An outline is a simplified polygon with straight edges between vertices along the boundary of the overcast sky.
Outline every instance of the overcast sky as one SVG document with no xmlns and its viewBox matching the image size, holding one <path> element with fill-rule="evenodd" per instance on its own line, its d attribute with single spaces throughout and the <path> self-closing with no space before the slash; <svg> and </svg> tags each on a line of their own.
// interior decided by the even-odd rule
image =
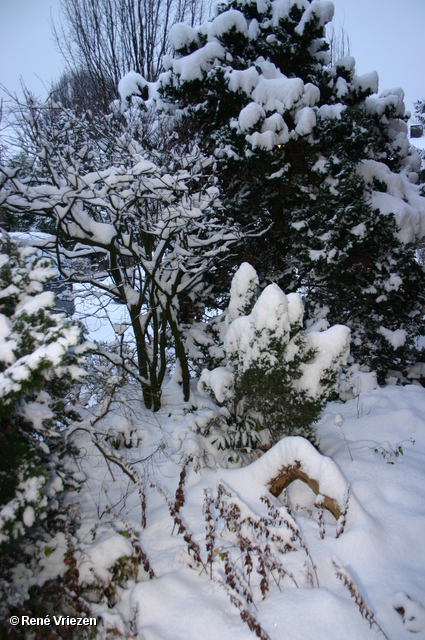
<svg viewBox="0 0 425 640">
<path fill-rule="evenodd" d="M 350 38 L 351 46 L 351 54 L 356 58 L 358 74 L 376 70 L 380 79 L 380 90 L 396 87 L 402 87 L 406 95 L 406 107 L 413 112 L 413 103 L 419 99 L 425 99 L 425 0 L 334 0 L 336 24 L 342 23 Z"/>
<path fill-rule="evenodd" d="M 59 0 L 0 0 L 0 82 L 10 91 L 20 93 L 20 80 L 21 76 L 30 90 L 40 96 L 46 96 L 44 85 L 48 87 L 52 80 L 58 79 L 62 66 L 61 58 L 54 45 L 49 24 L 50 12 L 57 18 L 59 4 Z"/>
<path fill-rule="evenodd" d="M 342 23 L 350 38 L 351 53 L 356 59 L 358 72 L 362 74 L 376 69 L 380 78 L 380 90 L 400 86 L 406 91 L 406 107 L 413 111 L 413 101 L 425 97 L 425 0 L 334 0 L 336 24 Z M 61 58 L 54 46 L 49 25 L 50 13 L 57 19 L 59 0 L 0 0 L 0 82 L 13 92 L 20 92 L 19 78 L 22 77 L 26 84 L 36 95 L 44 96 L 52 80 L 58 79 L 62 66 Z"/>
</svg>

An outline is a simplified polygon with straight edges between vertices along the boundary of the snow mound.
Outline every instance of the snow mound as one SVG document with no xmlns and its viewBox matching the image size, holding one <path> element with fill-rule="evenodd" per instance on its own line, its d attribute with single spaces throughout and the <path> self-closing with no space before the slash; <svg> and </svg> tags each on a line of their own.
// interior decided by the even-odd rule
<svg viewBox="0 0 425 640">
<path fill-rule="evenodd" d="M 298 462 L 300 471 L 310 478 L 314 478 L 318 484 L 319 494 L 328 496 L 333 499 L 342 507 L 347 496 L 348 484 L 337 464 L 332 459 L 322 455 L 305 438 L 288 436 L 281 440 L 258 460 L 240 470 L 230 470 L 226 473 L 225 480 L 231 487 L 238 488 L 239 493 L 245 493 L 252 496 L 261 494 L 266 487 L 270 487 L 274 478 L 280 474 L 282 469 L 291 467 Z"/>
</svg>

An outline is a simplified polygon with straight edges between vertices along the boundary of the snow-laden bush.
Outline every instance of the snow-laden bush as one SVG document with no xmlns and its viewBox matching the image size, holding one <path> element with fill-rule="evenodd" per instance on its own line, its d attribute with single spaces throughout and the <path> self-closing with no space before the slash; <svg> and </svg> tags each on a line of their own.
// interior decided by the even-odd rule
<svg viewBox="0 0 425 640">
<path fill-rule="evenodd" d="M 228 361 L 226 366 L 203 370 L 199 383 L 200 390 L 207 392 L 220 404 L 226 407 L 230 430 L 218 441 L 218 446 L 252 446 L 259 442 L 258 431 L 267 428 L 273 442 L 286 435 L 302 435 L 315 443 L 315 432 L 314 425 L 331 393 L 336 389 L 340 365 L 346 364 L 349 353 L 350 329 L 339 324 L 324 331 L 303 331 L 303 302 L 298 294 L 285 295 L 275 283 L 266 287 L 256 301 L 252 296 L 258 279 L 254 269 L 245 262 L 234 276 L 229 307 L 229 322 L 224 338 L 224 350 Z"/>
<path fill-rule="evenodd" d="M 126 306 L 128 320 L 120 325 L 113 324 L 117 339 L 113 352 L 105 350 L 104 357 L 133 377 L 141 386 L 146 407 L 155 411 L 160 410 L 163 387 L 169 372 L 170 355 L 177 360 L 185 402 L 190 396 L 190 359 L 196 358 L 186 342 L 186 334 L 195 317 L 202 315 L 205 306 L 215 304 L 208 281 L 220 266 L 224 257 L 245 235 L 249 228 L 234 224 L 230 216 L 222 217 L 217 178 L 208 174 L 215 161 L 193 145 L 189 150 L 178 147 L 166 154 L 149 153 L 141 143 L 136 114 L 114 112 L 105 120 L 104 116 L 77 115 L 51 101 L 40 105 L 29 98 L 18 116 L 20 125 L 36 150 L 33 175 L 25 177 L 19 167 L 0 167 L 0 201 L 2 208 L 11 215 L 29 215 L 34 225 L 45 219 L 54 227 L 54 234 L 41 240 L 39 246 L 54 255 L 60 273 L 75 284 L 92 287 L 110 300 L 118 300 Z M 132 342 L 135 348 L 125 349 L 127 342 Z"/>
<path fill-rule="evenodd" d="M 53 453 L 61 439 L 60 431 L 68 422 L 65 404 L 65 398 L 70 385 L 84 374 L 75 353 L 71 355 L 70 350 L 81 351 L 79 326 L 67 324 L 64 315 L 52 312 L 55 294 L 43 290 L 43 284 L 57 274 L 52 262 L 41 257 L 34 248 L 19 246 L 4 235 L 0 243 L 0 476 L 2 490 L 0 496 L 0 543 L 8 540 L 9 536 L 16 537 L 24 532 L 24 527 L 31 527 L 47 506 L 45 487 L 49 483 L 48 495 L 52 496 L 64 486 L 54 470 L 58 462 Z"/>
</svg>

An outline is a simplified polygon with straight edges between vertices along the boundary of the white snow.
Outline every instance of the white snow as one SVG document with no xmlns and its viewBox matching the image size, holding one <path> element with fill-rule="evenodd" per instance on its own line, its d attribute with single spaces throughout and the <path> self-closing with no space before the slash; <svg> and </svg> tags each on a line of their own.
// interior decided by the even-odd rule
<svg viewBox="0 0 425 640">
<path fill-rule="evenodd" d="M 350 332 L 349 328 L 343 325 L 335 325 L 324 331 L 308 331 L 307 336 L 309 346 L 317 350 L 317 355 L 312 363 L 302 365 L 304 372 L 300 380 L 296 381 L 295 386 L 306 391 L 310 397 L 315 397 L 319 395 L 322 390 L 320 382 L 324 371 L 330 367 L 335 360 L 342 364 L 346 363 L 350 349 Z"/>
<path fill-rule="evenodd" d="M 223 403 L 227 400 L 231 399 L 233 395 L 234 379 L 234 374 L 229 369 L 222 367 L 217 367 L 211 371 L 207 369 L 203 369 L 198 385 L 199 390 L 202 391 L 209 389 L 213 391 L 214 395 L 218 402 Z"/>
<path fill-rule="evenodd" d="M 119 558 L 131 556 L 133 549 L 130 541 L 125 537 L 117 533 L 112 533 L 107 531 L 97 536 L 96 541 L 92 544 L 87 545 L 84 550 L 84 555 L 79 563 L 80 579 L 82 583 L 89 584 L 95 581 L 94 571 L 101 578 L 105 580 L 111 579 L 107 568 L 112 567 Z"/>
<path fill-rule="evenodd" d="M 270 346 L 273 339 L 283 346 L 285 361 L 291 362 L 299 349 L 294 338 L 289 339 L 291 330 L 301 329 L 304 311 L 302 300 L 298 294 L 293 293 L 287 296 L 283 292 L 276 284 L 271 284 L 264 289 L 256 302 L 250 314 L 237 317 L 230 324 L 224 337 L 224 345 L 227 357 L 234 363 L 240 373 L 247 371 L 255 364 L 265 369 L 274 367 L 278 364 L 275 352 Z M 309 364 L 302 364 L 302 378 L 293 382 L 294 387 L 303 391 L 311 398 L 318 398 L 323 392 L 321 381 L 325 371 L 346 363 L 349 354 L 350 342 L 350 331 L 347 326 L 336 325 L 324 331 L 309 329 L 306 333 L 307 344 L 316 354 Z M 245 282 L 252 273 L 247 265 L 244 269 Z M 221 373 L 220 371 L 220 384 L 216 383 L 221 397 L 223 397 Z M 204 381 L 207 389 L 210 371 Z M 239 302 L 234 313 L 238 312 L 242 306 Z M 230 321 L 234 317 L 230 313 Z"/>
<path fill-rule="evenodd" d="M 229 309 L 229 321 L 235 320 L 238 317 L 245 314 L 247 304 L 256 299 L 256 294 L 259 283 L 258 277 L 254 268 L 248 263 L 244 262 L 240 266 L 232 279 L 230 294 Z"/>
<path fill-rule="evenodd" d="M 254 307 L 252 313 L 252 321 L 255 327 L 259 331 L 267 330 L 265 331 L 275 332 L 279 335 L 284 335 L 290 332 L 290 324 L 288 312 L 288 304 L 286 296 L 276 284 L 271 284 L 266 287 L 261 294 Z"/>
<path fill-rule="evenodd" d="M 342 112 L 346 109 L 346 105 L 339 103 L 331 105 L 322 105 L 317 111 L 321 118 L 325 118 L 332 119 L 336 119 L 340 120 Z"/>
<path fill-rule="evenodd" d="M 289 14 L 292 7 L 295 6 L 301 9 L 307 9 L 309 5 L 308 0 L 275 0 L 272 2 L 273 22 L 273 26 L 278 26 L 280 18 L 286 18 Z"/>
<path fill-rule="evenodd" d="M 32 402 L 29 404 L 22 403 L 22 413 L 28 421 L 28 422 L 32 423 L 34 429 L 39 432 L 42 432 L 43 428 L 43 421 L 53 420 L 51 419 L 55 417 L 52 411 L 46 404 L 39 402 Z M 29 372 L 25 368 L 25 375 L 24 380 L 28 377 Z"/>
<path fill-rule="evenodd" d="M 246 139 L 251 145 L 252 149 L 259 148 L 265 150 L 270 151 L 276 146 L 278 138 L 273 131 L 266 131 L 263 133 L 255 132 L 249 135 L 246 135 Z"/>
<path fill-rule="evenodd" d="M 223 34 L 227 33 L 233 29 L 240 33 L 247 35 L 248 28 L 246 20 L 243 14 L 236 10 L 230 10 L 220 14 L 210 23 L 208 23 L 208 33 L 209 37 L 215 37 L 220 38 Z"/>
<path fill-rule="evenodd" d="M 229 89 L 234 92 L 243 91 L 249 96 L 251 96 L 252 91 L 258 84 L 260 77 L 258 72 L 255 67 L 249 67 L 248 69 L 242 70 L 230 70 L 226 71 L 226 75 L 229 79 Z"/>
<path fill-rule="evenodd" d="M 345 69 L 349 71 L 353 71 L 355 68 L 355 58 L 351 56 L 347 55 L 349 56 L 344 56 L 338 59 L 336 63 L 336 67 L 340 67 Z"/>
<path fill-rule="evenodd" d="M 125 101 L 129 96 L 134 95 L 140 95 L 140 90 L 149 85 L 143 76 L 133 71 L 129 71 L 119 82 L 118 87 L 118 91 L 122 100 Z"/>
<path fill-rule="evenodd" d="M 317 26 L 323 26 L 332 20 L 334 13 L 334 7 L 333 2 L 326 0 L 313 0 L 308 6 L 304 13 L 300 22 L 295 29 L 298 34 L 302 35 L 306 25 L 313 20 Z"/>
<path fill-rule="evenodd" d="M 288 134 L 288 128 L 285 122 L 280 114 L 274 113 L 273 115 L 265 119 L 264 124 L 263 122 L 262 132 L 269 131 L 276 132 L 276 133 L 284 131 Z M 289 140 L 289 133 L 288 138 Z"/>
<path fill-rule="evenodd" d="M 379 84 L 379 78 L 377 72 L 373 71 L 362 75 L 363 76 L 354 76 L 352 83 L 354 88 L 363 92 L 368 91 L 371 93 L 377 93 Z"/>
<path fill-rule="evenodd" d="M 364 160 L 357 168 L 357 173 L 363 176 L 367 184 L 372 184 L 375 178 L 386 185 L 387 192 L 372 191 L 371 202 L 374 209 L 378 209 L 382 215 L 394 214 L 399 229 L 398 236 L 401 242 L 408 243 L 421 238 L 425 235 L 425 198 L 421 195 L 419 187 L 411 182 L 405 173 L 393 173 L 385 164 L 372 160 Z"/>
<path fill-rule="evenodd" d="M 399 329 L 392 331 L 382 326 L 379 327 L 379 331 L 388 341 L 394 349 L 396 349 L 404 345 L 407 337 L 407 332 L 403 329 Z"/>
<path fill-rule="evenodd" d="M 304 310 L 304 306 L 301 297 L 295 293 L 291 293 L 286 295 L 287 302 L 288 308 L 288 314 L 289 320 L 291 327 L 301 327 L 303 322 Z"/>
<path fill-rule="evenodd" d="M 305 107 L 297 111 L 295 120 L 296 122 L 296 126 L 295 130 L 298 134 L 302 136 L 309 135 L 312 131 L 316 124 L 316 116 L 314 111 L 309 107 Z"/>
<path fill-rule="evenodd" d="M 399 287 L 402 285 L 403 281 L 401 277 L 397 274 L 396 273 L 392 273 L 389 278 L 387 282 L 385 282 L 385 289 L 388 291 L 394 291 L 392 290 L 398 291 Z"/>
<path fill-rule="evenodd" d="M 292 109 L 293 105 L 302 97 L 304 90 L 304 82 L 299 78 L 288 78 L 268 79 L 261 77 L 256 87 L 251 95 L 254 100 L 263 106 L 266 111 L 276 111 L 282 114 L 287 110 Z"/>
<path fill-rule="evenodd" d="M 354 578 L 356 588 L 390 639 L 408 640 L 414 631 L 419 639 L 425 634 L 425 590 L 421 580 L 425 570 L 425 560 L 421 552 L 425 518 L 423 495 L 425 447 L 425 391 L 421 386 L 363 389 L 358 397 L 345 403 L 329 403 L 318 426 L 321 455 L 307 442 L 299 438 L 286 438 L 249 466 L 238 469 L 217 469 L 211 456 L 211 468 L 189 468 L 184 490 L 185 502 L 179 513 L 206 561 L 203 503 L 205 488 L 214 499 L 219 483 L 232 495 L 226 499 L 248 517 L 268 517 L 260 496 L 268 496 L 286 521 L 299 528 L 316 568 L 319 587 L 306 581 L 308 558 L 301 549 L 278 555 L 285 568 L 297 578 L 298 588 L 286 577 L 277 588 L 272 579 L 265 600 L 255 589 L 256 572 L 251 576 L 255 599 L 254 614 L 271 639 L 292 638 L 322 640 L 356 640 L 380 637 L 376 627 L 370 629 L 344 584 L 336 576 L 332 558 L 337 558 L 342 572 Z M 164 499 L 153 489 L 148 490 L 147 529 L 140 528 L 140 508 L 137 491 L 128 493 L 121 514 L 137 534 L 157 577 L 152 580 L 130 581 L 118 591 L 120 600 L 111 610 L 105 602 L 94 605 L 96 613 L 114 621 L 121 630 L 137 608 L 135 624 L 141 638 L 166 640 L 207 638 L 249 640 L 253 635 L 219 584 L 209 579 L 209 566 L 198 566 L 188 551 L 182 535 L 178 535 Z M 84 519 L 73 541 L 80 553 L 78 560 L 81 581 L 92 579 L 91 567 L 105 579 L 109 579 L 112 563 L 132 553 L 130 541 L 107 527 L 104 521 L 92 539 L 95 510 L 118 500 L 124 484 L 115 465 L 116 483 L 108 482 L 108 495 L 103 494 L 108 467 L 100 465 L 98 456 L 88 447 L 82 469 L 91 482 L 91 491 L 77 493 Z M 194 456 L 199 449 L 199 437 L 195 431 L 185 431 L 194 414 L 183 415 L 169 406 L 156 417 L 162 425 L 145 423 L 145 442 L 137 457 L 144 457 L 166 436 L 167 455 L 158 454 L 149 480 L 162 486 L 173 501 L 181 468 L 179 461 L 186 439 Z M 297 481 L 288 486 L 287 496 L 293 515 L 267 492 L 270 480 L 297 460 L 302 471 L 318 481 L 320 492 L 344 504 L 349 484 L 350 494 L 344 531 L 335 539 L 337 524 L 331 513 L 324 510 L 324 539 L 319 536 L 317 497 L 306 485 Z M 231 534 L 217 519 L 213 576 L 225 576 L 219 553 L 231 550 Z M 60 548 L 59 541 L 52 543 L 53 555 L 43 561 L 50 578 L 55 551 Z M 288 527 L 283 522 L 272 531 L 287 540 Z M 56 571 L 64 571 L 59 562 Z"/>
<path fill-rule="evenodd" d="M 399 230 L 397 235 L 401 242 L 407 244 L 415 241 L 416 238 L 422 238 L 425 230 L 425 220 L 421 211 L 405 202 L 399 198 L 387 193 L 373 192 L 371 197 L 372 209 L 378 209 L 382 215 L 394 214 Z"/>
<path fill-rule="evenodd" d="M 348 489 L 347 481 L 334 461 L 319 454 L 317 450 L 306 439 L 299 437 L 286 437 L 281 440 L 264 455 L 250 465 L 239 470 L 233 470 L 223 473 L 222 479 L 225 484 L 241 493 L 245 493 L 248 487 L 253 498 L 259 499 L 264 493 L 264 487 L 269 486 L 271 480 L 277 476 L 282 468 L 292 466 L 296 460 L 300 463 L 300 471 L 318 482 L 320 494 L 328 496 L 336 501 L 339 505 L 343 505 Z"/>
<path fill-rule="evenodd" d="M 22 518 L 24 523 L 26 527 L 31 527 L 33 524 L 35 520 L 35 515 L 33 507 L 29 506 L 27 506 L 24 511 L 23 514 Z"/>
<path fill-rule="evenodd" d="M 0 314 L 0 348 L 2 356 L 2 359 L 5 363 L 10 364 L 14 362 L 15 358 L 14 354 L 14 350 L 17 345 L 16 341 L 8 338 L 10 334 L 11 330 L 12 324 L 8 318 L 2 314 Z"/>
<path fill-rule="evenodd" d="M 258 21 L 256 19 L 252 19 L 249 24 L 248 32 L 248 36 L 251 40 L 255 40 L 258 37 L 260 30 Z"/>
<path fill-rule="evenodd" d="M 169 31 L 168 38 L 170 45 L 173 50 L 177 51 L 186 47 L 193 43 L 199 43 L 199 36 L 197 30 L 183 23 L 178 23 L 173 25 Z"/>
<path fill-rule="evenodd" d="M 411 599 L 405 592 L 401 591 L 396 593 L 394 597 L 393 604 L 394 609 L 401 613 L 407 631 L 414 633 L 419 633 L 425 629 L 425 608 L 421 603 Z"/>
<path fill-rule="evenodd" d="M 347 82 L 344 78 L 340 76 L 337 80 L 336 85 L 335 83 L 336 94 L 338 98 L 341 98 L 349 93 L 349 88 Z"/>
<path fill-rule="evenodd" d="M 204 394 L 210 389 L 219 403 L 231 399 L 235 376 L 230 366 L 203 370 L 197 387 L 194 379 L 190 404 L 182 401 L 176 375 L 163 390 L 164 407 L 154 415 L 144 409 L 133 385 L 127 386 L 109 415 L 96 424 L 97 434 L 122 437 L 127 448 L 119 450 L 138 472 L 147 494 L 147 528 L 142 527 L 139 495 L 120 466 L 102 458 L 88 434 L 92 418 L 101 415 L 102 406 L 92 406 L 69 439 L 85 452 L 74 478 L 88 483 L 84 489 L 68 498 L 78 501 L 79 526 L 72 537 L 80 585 L 88 586 L 99 578 L 108 586 L 115 563 L 136 562 L 140 569 L 117 588 L 117 603 L 108 604 L 105 599 L 93 603 L 93 611 L 124 637 L 131 623 L 131 634 L 149 640 L 248 639 L 254 636 L 227 595 L 232 591 L 222 558 L 234 552 L 240 563 L 246 546 L 233 543 L 235 531 L 222 520 L 216 507 L 214 519 L 215 538 L 210 561 L 205 548 L 205 491 L 215 499 L 219 485 L 229 493 L 222 500 L 246 517 L 244 535 L 251 536 L 270 516 L 262 499 L 265 495 L 281 520 L 275 520 L 271 531 L 293 546 L 291 552 L 278 554 L 286 573 L 284 579 L 270 580 L 265 599 L 258 587 L 260 574 L 254 570 L 246 589 L 255 595 L 248 607 L 272 640 L 284 638 L 322 640 L 364 640 L 382 635 L 365 620 L 344 584 L 335 576 L 335 565 L 347 580 L 355 579 L 354 595 L 361 594 L 389 638 L 400 640 L 425 637 L 425 556 L 422 552 L 425 526 L 425 390 L 419 385 L 378 388 L 376 373 L 354 364 L 341 376 L 340 387 L 348 402 L 329 402 L 317 427 L 320 441 L 320 452 L 303 438 L 286 437 L 265 453 L 246 447 L 245 458 L 214 449 L 207 436 L 214 427 L 220 433 L 220 420 L 228 415 Z M 245 136 L 251 147 L 269 150 L 288 141 L 291 133 L 281 115 L 290 110 L 300 137 L 312 134 L 318 117 L 340 119 L 345 107 L 339 103 L 315 108 L 321 96 L 316 86 L 282 76 L 271 62 L 259 58 L 256 68 L 226 72 L 231 92 L 242 90 L 252 102 L 241 111 L 234 127 L 243 135 L 261 122 L 261 129 Z M 302 327 L 304 309 L 300 294 L 285 294 L 274 284 L 267 286 L 255 302 L 259 281 L 254 269 L 244 262 L 233 279 L 226 326 L 226 356 L 236 356 L 246 369 L 259 356 L 270 335 L 289 338 L 290 330 Z M 425 199 L 414 182 L 415 157 L 409 156 L 404 173 L 394 174 L 385 164 L 369 159 L 357 168 L 372 190 L 371 205 L 382 215 L 394 214 L 404 244 L 425 236 Z M 208 44 L 184 58 L 169 59 L 165 64 L 184 80 L 200 80 L 225 53 L 217 39 L 231 29 L 253 38 L 261 28 L 254 19 L 248 25 L 242 13 L 232 9 L 202 26 Z M 307 343 L 318 353 L 295 384 L 312 398 L 320 395 L 322 371 L 348 359 L 350 332 L 346 326 L 329 327 L 323 316 L 306 334 Z M 44 358 L 58 365 L 69 346 L 78 343 L 78 332 L 72 328 L 58 340 L 15 362 L 10 320 L 0 314 L 0 350 L 8 368 L 0 374 L 0 395 L 27 378 Z M 48 543 L 33 540 L 34 555 L 39 551 L 41 571 L 36 579 L 25 565 L 17 565 L 13 575 L 20 585 L 40 584 L 64 574 L 67 541 L 61 532 Z M 300 35 L 311 20 L 323 25 L 333 17 L 333 4 L 327 0 L 275 0 L 271 2 L 274 25 L 296 5 L 305 11 L 297 30 Z M 161 487 L 173 503 L 182 464 L 189 461 L 183 501 L 179 514 L 193 541 L 199 544 L 203 565 L 198 563 L 169 513 L 169 506 L 154 486 Z M 300 480 L 290 485 L 285 496 L 274 497 L 268 492 L 272 479 L 294 464 L 317 483 L 318 497 Z M 0 509 L 0 525 L 12 518 L 24 501 L 37 501 L 45 479 L 33 477 L 20 484 L 18 498 Z M 366 99 L 367 113 L 382 116 L 389 105 L 396 107 L 396 117 L 404 115 L 403 91 L 394 89 Z M 53 415 L 40 393 L 36 401 L 19 408 L 37 430 Z M 363 91 L 378 91 L 378 74 L 354 75 L 354 58 L 346 57 L 336 64 L 352 73 L 352 86 Z M 170 32 L 170 44 L 176 51 L 199 41 L 199 31 L 179 23 Z M 95 223 L 80 211 L 79 226 L 106 244 L 112 241 L 112 225 Z M 52 305 L 51 294 L 31 291 L 37 295 L 22 297 L 17 314 Z M 149 84 L 132 71 L 119 84 L 122 99 Z M 157 577 L 149 581 L 134 557 L 136 542 L 144 547 Z M 403 328 L 391 330 L 383 326 L 378 329 L 394 350 L 404 345 L 407 333 Z M 327 496 L 348 510 L 338 522 L 326 511 L 323 516 L 317 506 Z M 408 149 L 406 131 L 395 122 L 391 133 L 393 148 Z M 111 320 L 120 335 L 126 334 L 128 311 L 120 306 Z M 383 286 L 388 292 L 399 289 L 404 279 L 393 272 Z M 103 176 L 106 186 L 117 186 L 129 176 L 115 172 Z M 33 506 L 27 505 L 21 514 L 24 525 L 32 527 L 36 516 Z M 101 292 L 91 289 L 86 310 L 92 315 L 94 302 L 102 304 Z M 62 480 L 55 475 L 45 489 L 52 496 L 61 489 Z M 350 88 L 341 77 L 336 84 L 337 97 L 344 97 Z M 367 229 L 363 222 L 350 229 L 352 235 L 363 239 Z M 150 170 L 143 159 L 130 170 L 133 176 Z M 273 537 L 253 541 L 252 554 L 264 543 L 273 547 Z M 256 0 L 259 13 L 268 11 L 268 0 Z M 313 170 L 323 172 L 328 159 L 319 158 Z M 193 330 L 194 343 L 208 345 L 207 340 Z M 386 193 L 373 188 L 375 178 L 386 186 Z M 319 260 L 326 253 L 311 250 L 311 259 Z M 129 434 L 129 414 L 137 429 Z M 300 230 L 308 224 L 303 220 L 292 225 Z M 294 342 L 288 346 L 288 357 L 294 357 Z M 70 233 L 80 234 L 77 224 L 69 226 Z M 77 314 L 84 313 L 82 301 L 77 304 Z M 239 468 L 251 456 L 252 464 Z"/>
<path fill-rule="evenodd" d="M 356 236 L 362 238 L 365 236 L 366 232 L 366 227 L 365 223 L 360 223 L 354 227 L 349 232 Z"/>
<path fill-rule="evenodd" d="M 317 86 L 311 83 L 306 83 L 304 87 L 304 91 L 302 100 L 302 104 L 306 105 L 307 107 L 311 107 L 315 105 L 320 99 L 320 91 Z"/>
<path fill-rule="evenodd" d="M 225 59 L 225 49 L 216 41 L 208 42 L 205 46 L 182 58 L 173 60 L 173 72 L 180 77 L 182 81 L 187 81 L 202 80 L 204 73 L 208 71 L 213 65 L 215 59 Z"/>
<path fill-rule="evenodd" d="M 246 131 L 252 128 L 260 119 L 264 119 L 266 115 L 264 110 L 258 103 L 252 102 L 247 105 L 239 114 L 239 125 L 242 131 Z"/>
<path fill-rule="evenodd" d="M 398 117 L 403 116 L 405 111 L 405 106 L 403 101 L 404 97 L 404 93 L 401 89 L 395 88 L 397 89 L 383 91 L 379 96 L 371 96 L 367 97 L 365 102 L 366 106 L 366 113 L 371 115 L 373 114 L 382 115 L 388 107 L 395 107 L 395 116 Z"/>
<path fill-rule="evenodd" d="M 299 135 L 303 136 L 311 133 L 316 124 L 316 114 L 312 108 L 320 99 L 320 91 L 316 86 L 310 83 L 304 84 L 300 78 L 288 78 L 279 71 L 274 64 L 261 57 L 255 62 L 262 72 L 260 76 L 256 68 L 252 67 L 245 70 L 226 70 L 226 76 L 229 80 L 229 89 L 233 91 L 243 91 L 253 100 L 241 110 L 238 120 L 240 133 L 252 130 L 259 121 L 263 121 L 261 129 L 245 136 L 246 140 L 253 150 L 260 149 L 270 151 L 278 145 L 287 144 L 292 134 L 282 116 L 284 112 L 294 110 L 294 116 L 296 127 L 292 135 Z M 339 107 L 328 107 L 328 117 L 338 117 L 343 105 Z"/>
<path fill-rule="evenodd" d="M 378 388 L 376 372 L 361 368 L 359 364 L 355 363 L 348 368 L 345 374 L 340 374 L 339 390 L 339 394 L 342 400 L 348 400 L 354 397 L 359 397 L 364 391 L 371 391 Z"/>
<path fill-rule="evenodd" d="M 45 291 L 35 296 L 26 296 L 22 301 L 17 304 L 15 312 L 17 316 L 21 315 L 23 313 L 30 315 L 34 313 L 41 308 L 50 308 L 54 306 L 54 301 L 55 297 L 53 292 L 49 291 Z"/>
</svg>

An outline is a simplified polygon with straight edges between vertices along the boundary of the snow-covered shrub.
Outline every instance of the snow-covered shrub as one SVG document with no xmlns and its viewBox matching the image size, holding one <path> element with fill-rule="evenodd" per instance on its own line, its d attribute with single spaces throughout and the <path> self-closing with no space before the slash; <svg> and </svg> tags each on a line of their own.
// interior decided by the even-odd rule
<svg viewBox="0 0 425 640">
<path fill-rule="evenodd" d="M 79 326 L 67 324 L 64 315 L 51 312 L 54 305 L 54 294 L 43 290 L 43 284 L 57 274 L 51 261 L 43 258 L 32 248 L 19 246 L 4 235 L 0 243 L 0 460 L 0 476 L 2 488 L 0 499 L 0 543 L 8 540 L 9 536 L 17 537 L 34 524 L 47 505 L 44 487 L 49 481 L 50 495 L 62 489 L 62 481 L 55 472 L 58 461 L 53 452 L 62 440 L 59 432 L 69 421 L 65 397 L 70 386 L 84 374 L 76 354 L 71 355 L 70 350 L 81 351 Z"/>
<path fill-rule="evenodd" d="M 128 372 L 141 386 L 146 407 L 157 411 L 161 406 L 162 387 L 169 371 L 170 354 L 178 362 L 184 399 L 188 402 L 190 394 L 190 371 L 188 358 L 195 358 L 186 341 L 186 333 L 195 316 L 201 316 L 205 306 L 212 298 L 207 279 L 217 270 L 229 248 L 240 241 L 246 232 L 228 216 L 222 216 L 216 177 L 206 174 L 214 159 L 200 152 L 196 144 L 185 150 L 182 146 L 162 155 L 146 151 L 140 140 L 140 131 L 124 118 L 128 112 L 114 112 L 106 119 L 102 116 L 79 116 L 53 103 L 37 104 L 28 98 L 19 122 L 35 149 L 37 173 L 29 178 L 18 176 L 18 168 L 0 167 L 0 201 L 3 208 L 11 213 L 27 213 L 36 222 L 40 216 L 53 222 L 55 234 L 41 241 L 44 250 L 52 251 L 62 275 L 76 284 L 94 287 L 95 291 L 126 305 L 129 323 L 114 326 L 118 341 L 114 354 L 106 353 L 115 365 Z M 127 336 L 135 346 L 133 356 L 124 351 Z M 92 261 L 87 268 L 81 269 L 82 259 Z"/>
<path fill-rule="evenodd" d="M 257 431 L 267 428 L 273 442 L 286 435 L 301 435 L 315 442 L 314 425 L 331 393 L 336 389 L 338 375 L 341 364 L 346 364 L 349 353 L 350 331 L 346 326 L 336 325 L 322 332 L 316 331 L 305 332 L 303 328 L 303 302 L 298 294 L 285 295 L 275 283 L 267 286 L 253 305 L 253 287 L 256 281 L 254 268 L 244 263 L 234 277 L 229 308 L 230 323 L 224 338 L 224 347 L 228 362 L 227 366 L 203 371 L 199 383 L 200 389 L 209 393 L 220 404 L 228 409 L 229 422 L 239 435 L 230 445 L 235 446 L 253 446 L 258 440 Z"/>
</svg>

